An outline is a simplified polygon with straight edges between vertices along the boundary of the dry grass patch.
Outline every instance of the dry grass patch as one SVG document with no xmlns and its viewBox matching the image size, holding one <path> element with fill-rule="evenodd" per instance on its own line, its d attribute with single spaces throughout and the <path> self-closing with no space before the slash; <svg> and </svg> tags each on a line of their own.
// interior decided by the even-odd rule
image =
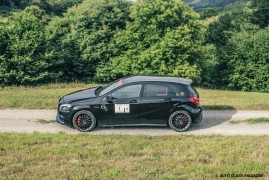
<svg viewBox="0 0 269 180">
<path fill-rule="evenodd" d="M 12 86 L 4 87 L 0 87 L 0 108 L 13 108 L 36 109 L 56 109 L 59 98 L 69 93 L 88 88 L 96 86 L 99 86 L 99 84 L 94 84 L 72 83 L 70 84 L 61 83 L 57 84 L 52 84 L 44 85 L 33 87 L 19 86 L 21 87 Z M 236 91 L 214 90 L 199 88 L 198 87 L 198 91 L 200 95 L 200 101 L 202 106 L 206 109 L 219 109 L 221 110 L 226 109 L 249 110 L 269 110 L 269 93 L 244 92 Z"/>
<path fill-rule="evenodd" d="M 115 135 L 109 136 L 82 134 L 77 135 L 57 134 L 42 134 L 36 133 L 32 134 L 0 133 L 0 179 L 11 178 L 27 179 L 47 177 L 49 179 L 61 178 L 82 179 L 146 179 L 166 178 L 179 179 L 215 179 L 216 175 L 229 173 L 234 174 L 245 174 L 262 173 L 265 177 L 269 177 L 269 136 L 254 137 L 250 136 L 188 136 L 184 135 L 174 136 L 131 136 Z"/>
<path fill-rule="evenodd" d="M 205 109 L 221 109 L 219 110 L 226 109 L 249 110 L 269 110 L 269 93 L 247 92 L 238 91 L 216 90 L 212 90 L 199 88 L 197 89 L 200 94 L 200 101 L 202 105 L 203 105 Z"/>
</svg>

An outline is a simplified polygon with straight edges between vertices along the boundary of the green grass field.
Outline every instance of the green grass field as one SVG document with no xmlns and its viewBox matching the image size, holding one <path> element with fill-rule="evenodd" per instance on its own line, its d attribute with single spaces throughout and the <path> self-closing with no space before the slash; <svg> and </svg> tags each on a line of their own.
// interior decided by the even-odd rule
<svg viewBox="0 0 269 180">
<path fill-rule="evenodd" d="M 269 123 L 269 118 L 250 118 L 252 119 L 240 120 L 233 120 L 229 121 L 229 123 L 234 124 L 245 123 L 252 124 L 265 123 Z"/>
<path fill-rule="evenodd" d="M 221 174 L 263 174 L 263 178 L 269 178 L 269 136 L 253 137 L 255 136 L 189 136 L 185 135 L 173 136 L 132 136 L 114 135 L 108 136 L 81 134 L 77 135 L 57 134 L 42 134 L 36 133 L 32 134 L 0 133 L 0 179 L 14 178 L 23 179 L 38 179 L 46 177 L 48 179 L 157 179 L 161 179 L 165 178 L 176 179 L 214 179 Z"/>
<path fill-rule="evenodd" d="M 79 90 L 95 86 L 98 84 L 79 84 L 73 83 L 71 84 L 51 84 L 42 86 L 34 87 L 14 87 L 16 86 L 2 87 L 0 90 L 0 108 L 9 108 L 40 109 L 56 109 L 59 98 L 69 93 Z M 244 92 L 236 91 L 213 90 L 207 89 L 197 88 L 200 95 L 200 101 L 204 109 L 226 109 L 249 110 L 269 110 L 269 93 Z"/>
</svg>

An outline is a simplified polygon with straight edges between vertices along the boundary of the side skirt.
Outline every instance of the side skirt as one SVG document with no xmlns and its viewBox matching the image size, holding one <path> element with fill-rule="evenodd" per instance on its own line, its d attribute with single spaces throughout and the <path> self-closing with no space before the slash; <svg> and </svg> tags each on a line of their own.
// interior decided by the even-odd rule
<svg viewBox="0 0 269 180">
<path fill-rule="evenodd" d="M 125 127 L 140 126 L 140 127 L 143 126 L 154 126 L 152 127 L 156 126 L 161 127 L 165 127 L 168 125 L 166 124 L 119 124 L 115 125 L 98 125 L 98 127 Z"/>
</svg>

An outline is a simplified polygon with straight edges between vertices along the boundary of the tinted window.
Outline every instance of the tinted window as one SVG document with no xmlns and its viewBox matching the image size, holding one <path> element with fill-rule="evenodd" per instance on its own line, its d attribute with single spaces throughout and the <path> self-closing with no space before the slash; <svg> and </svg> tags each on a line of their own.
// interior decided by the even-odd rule
<svg viewBox="0 0 269 180">
<path fill-rule="evenodd" d="M 105 87 L 104 88 L 99 94 L 99 96 L 101 96 L 105 94 L 114 89 L 115 89 L 123 84 L 123 79 L 120 79 L 118 80 L 114 82 L 113 82 Z"/>
<path fill-rule="evenodd" d="M 177 89 L 176 93 L 177 91 L 177 96 L 184 97 L 185 98 L 186 97 L 190 97 L 190 92 L 187 85 L 179 84 L 178 84 L 176 88 Z"/>
<path fill-rule="evenodd" d="M 116 99 L 131 98 L 135 98 L 139 97 L 142 86 L 143 85 L 139 84 L 137 85 L 132 85 L 124 87 L 112 93 L 112 97 Z"/>
<path fill-rule="evenodd" d="M 166 86 L 153 84 L 149 84 L 145 85 L 145 87 L 143 95 L 145 97 L 163 97 L 172 96 L 176 96 L 176 94 L 173 90 Z"/>
<path fill-rule="evenodd" d="M 199 97 L 199 95 L 197 91 L 195 90 L 196 89 L 191 86 L 189 86 L 189 89 L 191 96 L 195 96 Z"/>
</svg>

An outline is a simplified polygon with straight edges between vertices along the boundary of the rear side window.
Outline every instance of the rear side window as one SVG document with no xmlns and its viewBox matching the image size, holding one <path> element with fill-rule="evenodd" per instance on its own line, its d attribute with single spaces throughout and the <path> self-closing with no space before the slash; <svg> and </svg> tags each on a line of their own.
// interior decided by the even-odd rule
<svg viewBox="0 0 269 180">
<path fill-rule="evenodd" d="M 191 86 L 188 86 L 188 88 L 190 92 L 190 96 L 195 96 L 199 97 L 199 96 L 198 92 L 195 90 L 196 89 Z"/>
<path fill-rule="evenodd" d="M 191 97 L 193 93 L 191 89 L 190 90 L 189 85 L 181 84 L 176 84 L 175 88 L 176 90 L 177 96 L 182 97 L 180 98 L 184 98 Z"/>
<path fill-rule="evenodd" d="M 146 97 L 167 97 L 176 96 L 176 94 L 172 89 L 168 87 L 163 85 L 151 84 L 146 84 L 144 89 L 143 96 Z"/>
</svg>

